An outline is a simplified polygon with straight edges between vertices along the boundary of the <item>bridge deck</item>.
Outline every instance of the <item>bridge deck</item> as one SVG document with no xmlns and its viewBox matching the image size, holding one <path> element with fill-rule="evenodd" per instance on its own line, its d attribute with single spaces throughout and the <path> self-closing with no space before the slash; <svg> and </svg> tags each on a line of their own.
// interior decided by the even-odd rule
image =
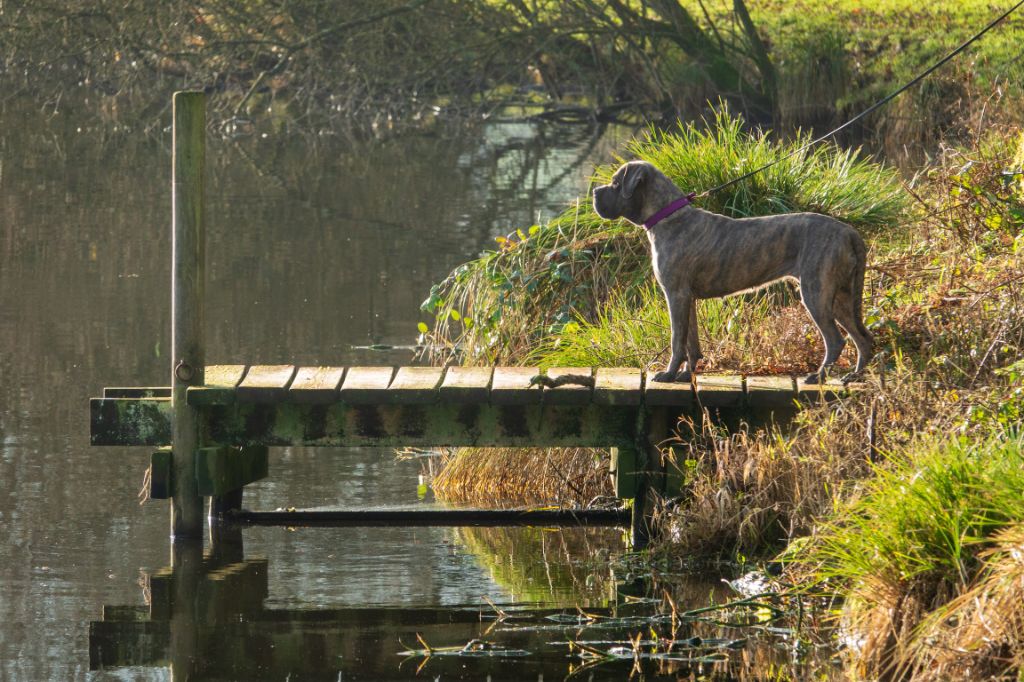
<svg viewBox="0 0 1024 682">
<path fill-rule="evenodd" d="M 634 440 L 643 427 L 639 419 L 705 407 L 738 413 L 749 421 L 760 414 L 770 419 L 776 412 L 793 410 L 798 402 L 836 398 L 848 389 L 839 385 L 799 386 L 792 377 L 754 377 L 699 375 L 694 385 L 646 382 L 645 372 L 628 368 L 563 368 L 547 370 L 546 376 L 553 379 L 569 374 L 591 378 L 592 385 L 567 384 L 551 388 L 537 385 L 538 368 L 322 367 L 218 365 L 206 368 L 204 384 L 187 388 L 187 401 L 199 409 L 204 423 L 204 442 L 211 445 L 402 446 L 617 446 Z M 105 388 L 104 397 L 92 399 L 92 444 L 97 445 L 169 445 L 171 417 L 170 388 Z"/>
<path fill-rule="evenodd" d="M 555 368 L 547 369 L 516 367 L 301 367 L 290 365 L 214 365 L 206 367 L 204 385 L 188 388 L 188 402 L 194 406 L 225 405 L 237 403 L 281 404 L 326 404 L 337 403 L 383 405 L 455 403 L 488 403 L 494 405 L 524 405 L 544 403 L 555 405 L 689 406 L 697 404 L 707 407 L 747 405 L 753 407 L 775 407 L 792 404 L 794 400 L 807 401 L 833 398 L 849 389 L 833 382 L 822 386 L 801 384 L 789 376 L 698 375 L 694 384 L 647 382 L 646 373 L 634 368 Z M 158 399 L 171 397 L 169 387 L 104 388 L 104 399 Z M 550 388 L 532 382 L 539 374 L 555 380 L 566 375 L 590 377 L 592 387 L 572 383 Z"/>
</svg>

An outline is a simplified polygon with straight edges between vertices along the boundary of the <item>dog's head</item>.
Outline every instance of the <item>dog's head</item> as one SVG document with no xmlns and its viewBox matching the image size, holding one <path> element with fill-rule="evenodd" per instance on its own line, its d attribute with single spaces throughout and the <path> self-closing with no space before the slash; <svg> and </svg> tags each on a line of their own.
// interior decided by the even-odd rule
<svg viewBox="0 0 1024 682">
<path fill-rule="evenodd" d="M 655 167 L 645 161 L 632 161 L 621 166 L 614 174 L 609 184 L 595 188 L 593 194 L 593 206 L 598 215 L 605 219 L 614 219 L 624 217 L 635 224 L 641 224 L 645 217 L 642 213 L 644 206 L 645 182 Z"/>
<path fill-rule="evenodd" d="M 594 189 L 593 206 L 599 216 L 606 219 L 614 219 L 622 217 L 639 226 L 651 216 L 682 194 L 672 181 L 651 164 L 645 161 L 631 161 L 621 166 L 614 174 L 610 183 Z"/>
</svg>

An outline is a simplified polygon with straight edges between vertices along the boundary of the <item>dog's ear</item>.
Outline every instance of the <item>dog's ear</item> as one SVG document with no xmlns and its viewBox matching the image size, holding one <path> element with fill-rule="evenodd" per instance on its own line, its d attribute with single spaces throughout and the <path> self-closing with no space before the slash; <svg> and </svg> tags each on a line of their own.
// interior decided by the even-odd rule
<svg viewBox="0 0 1024 682">
<path fill-rule="evenodd" d="M 644 180 L 647 174 L 646 166 L 637 164 L 635 165 L 627 165 L 626 169 L 623 176 L 623 189 L 622 194 L 624 198 L 631 198 L 637 188 Z"/>
</svg>

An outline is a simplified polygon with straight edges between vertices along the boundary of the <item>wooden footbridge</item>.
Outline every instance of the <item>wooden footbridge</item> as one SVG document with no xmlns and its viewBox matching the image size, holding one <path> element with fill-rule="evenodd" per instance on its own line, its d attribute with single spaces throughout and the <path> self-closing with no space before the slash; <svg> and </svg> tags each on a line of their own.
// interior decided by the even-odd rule
<svg viewBox="0 0 1024 682">
<path fill-rule="evenodd" d="M 671 477 L 660 449 L 681 412 L 708 410 L 726 422 L 780 420 L 794 412 L 801 401 L 829 399 L 845 389 L 840 386 L 800 386 L 792 377 L 699 376 L 694 384 L 652 383 L 641 370 L 620 368 L 548 369 L 513 367 L 298 367 L 291 365 L 206 365 L 203 338 L 203 301 L 205 246 L 203 215 L 205 112 L 202 93 L 177 93 L 174 98 L 172 384 L 166 387 L 109 388 L 91 402 L 91 442 L 95 445 L 152 446 L 150 497 L 172 499 L 172 533 L 175 538 L 203 538 L 203 497 L 211 498 L 210 513 L 248 522 L 295 525 L 322 523 L 603 523 L 631 525 L 635 545 L 645 541 L 644 502 L 649 489 L 665 490 Z M 623 508 L 610 511 L 419 512 L 419 517 L 385 512 L 242 512 L 241 505 L 243 487 L 269 475 L 268 450 L 272 446 L 505 447 L 585 446 L 611 448 L 611 470 Z M 555 379 L 565 374 L 586 375 L 592 381 L 547 388 L 536 380 L 539 374 Z"/>
</svg>

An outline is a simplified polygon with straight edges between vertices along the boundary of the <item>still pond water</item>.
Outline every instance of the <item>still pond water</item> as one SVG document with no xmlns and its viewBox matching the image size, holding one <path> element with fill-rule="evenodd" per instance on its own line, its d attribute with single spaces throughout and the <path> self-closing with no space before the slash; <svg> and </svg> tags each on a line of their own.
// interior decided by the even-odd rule
<svg viewBox="0 0 1024 682">
<path fill-rule="evenodd" d="M 623 553 L 622 534 L 617 530 L 468 529 L 247 529 L 212 556 L 179 556 L 172 575 L 166 502 L 137 503 L 148 449 L 88 447 L 88 400 L 106 386 L 167 384 L 170 327 L 169 130 L 135 128 L 110 111 L 98 118 L 72 106 L 59 109 L 0 104 L 0 636 L 0 680 L 321 679 L 325 680 L 454 679 L 561 680 L 582 661 L 568 652 L 566 640 L 625 637 L 625 633 L 590 635 L 546 617 L 559 608 L 615 611 L 615 587 L 630 578 L 622 563 L 607 561 Z M 429 285 L 492 244 L 495 235 L 548 218 L 583 191 L 594 162 L 607 162 L 628 131 L 511 123 L 447 128 L 387 141 L 369 142 L 269 128 L 240 137 L 212 136 L 208 153 L 208 234 L 207 357 L 211 363 L 408 364 L 408 351 L 374 352 L 357 346 L 411 343 Z M 396 460 L 390 450 L 272 449 L 270 478 L 247 489 L 246 506 L 257 510 L 288 506 L 357 508 L 432 505 L 416 492 L 421 463 Z M 502 655 L 416 657 L 404 662 L 400 650 L 419 647 L 417 632 L 432 646 L 462 646 L 479 637 L 511 649 Z M 710 664 L 649 669 L 646 679 L 690 679 L 703 669 L 718 679 L 733 679 L 734 665 Z M 577 679 L 624 679 L 632 666 L 623 662 L 581 671 Z M 791 652 L 777 642 L 755 651 L 764 666 L 792 664 Z M 488 600 L 508 608 L 535 608 L 523 619 L 494 624 Z M 717 578 L 686 584 L 696 606 L 721 589 Z"/>
</svg>

